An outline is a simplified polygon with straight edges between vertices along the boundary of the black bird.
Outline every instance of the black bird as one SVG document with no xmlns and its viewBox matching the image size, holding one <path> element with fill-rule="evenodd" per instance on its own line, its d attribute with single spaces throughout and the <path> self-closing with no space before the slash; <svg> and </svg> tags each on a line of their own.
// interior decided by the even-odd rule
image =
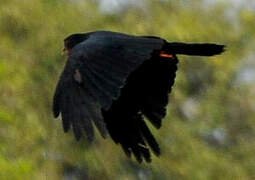
<svg viewBox="0 0 255 180">
<path fill-rule="evenodd" d="M 190 44 L 175 42 L 168 42 L 160 37 L 150 36 L 139 36 L 129 35 L 117 32 L 101 31 L 97 31 L 87 33 L 73 34 L 67 37 L 64 41 L 65 47 L 64 51 L 68 54 L 68 59 L 57 86 L 54 97 L 53 104 L 54 117 L 58 117 L 61 113 L 63 128 L 66 133 L 71 127 L 77 140 L 84 136 L 91 142 L 94 137 L 94 131 L 93 124 L 97 127 L 102 136 L 105 138 L 108 132 L 115 143 L 120 144 L 127 156 L 134 155 L 138 162 L 145 160 L 149 163 L 151 160 L 150 150 L 156 155 L 160 155 L 160 149 L 158 144 L 146 124 L 144 118 L 146 117 L 156 128 L 160 128 L 162 119 L 166 116 L 166 107 L 168 103 L 168 95 L 171 91 L 176 74 L 178 61 L 177 54 L 202 56 L 210 56 L 221 54 L 224 50 L 224 45 L 210 44 Z"/>
</svg>

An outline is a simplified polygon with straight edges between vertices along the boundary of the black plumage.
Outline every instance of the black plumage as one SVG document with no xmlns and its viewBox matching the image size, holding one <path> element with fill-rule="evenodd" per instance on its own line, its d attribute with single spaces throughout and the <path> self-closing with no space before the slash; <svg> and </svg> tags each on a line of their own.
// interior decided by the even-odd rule
<svg viewBox="0 0 255 180">
<path fill-rule="evenodd" d="M 224 50 L 224 45 L 208 44 L 198 44 L 170 43 L 161 38 L 152 36 L 134 36 L 115 32 L 103 31 L 97 31 L 88 33 L 71 35 L 65 39 L 65 49 L 68 53 L 69 57 L 56 89 L 53 102 L 53 108 L 54 116 L 57 117 L 61 114 L 65 133 L 72 127 L 76 139 L 78 140 L 85 135 L 89 141 L 93 141 L 94 135 L 93 124 L 97 127 L 102 136 L 106 137 L 108 131 L 112 138 L 116 143 L 121 145 L 125 153 L 129 156 L 134 155 L 138 162 L 142 162 L 143 159 L 150 163 L 151 159 L 150 150 L 156 155 L 160 155 L 160 149 L 158 144 L 146 124 L 144 118 L 146 117 L 156 128 L 160 128 L 162 119 L 166 116 L 166 107 L 168 103 L 168 95 L 171 91 L 176 74 L 178 61 L 176 54 L 210 56 L 222 53 Z"/>
</svg>

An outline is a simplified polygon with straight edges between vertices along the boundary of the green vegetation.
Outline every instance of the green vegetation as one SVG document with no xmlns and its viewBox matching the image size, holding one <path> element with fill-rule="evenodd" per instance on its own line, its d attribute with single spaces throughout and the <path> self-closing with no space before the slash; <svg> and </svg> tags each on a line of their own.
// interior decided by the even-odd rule
<svg viewBox="0 0 255 180">
<path fill-rule="evenodd" d="M 206 6 L 199 0 L 192 2 L 180 1 L 148 1 L 146 8 L 142 9 L 133 7 L 117 14 L 105 14 L 99 11 L 96 3 L 87 1 L 55 0 L 1 0 L 0 5 L 0 142 L 0 179 L 6 180 L 25 179 L 96 179 L 146 179 L 165 180 L 172 179 L 179 180 L 190 179 L 194 180 L 237 179 L 255 179 L 255 141 L 254 80 L 242 78 L 247 69 L 254 69 L 255 29 L 255 11 L 242 8 L 231 12 L 231 5 L 223 1 L 219 4 Z M 52 119 L 51 104 L 54 89 L 65 62 L 65 57 L 61 56 L 64 38 L 71 33 L 92 31 L 100 29 L 111 30 L 135 34 L 161 36 L 171 41 L 200 42 L 213 42 L 226 44 L 228 48 L 227 52 L 223 55 L 210 58 L 190 57 L 180 56 L 179 69 L 168 109 L 168 115 L 163 122 L 163 126 L 159 131 L 150 127 L 161 145 L 162 155 L 159 159 L 154 156 L 152 164 L 138 164 L 132 159 L 127 159 L 120 147 L 115 145 L 110 139 L 104 141 L 99 135 L 94 143 L 90 144 L 84 140 L 78 143 L 75 141 L 72 133 L 63 134 L 61 120 Z"/>
</svg>

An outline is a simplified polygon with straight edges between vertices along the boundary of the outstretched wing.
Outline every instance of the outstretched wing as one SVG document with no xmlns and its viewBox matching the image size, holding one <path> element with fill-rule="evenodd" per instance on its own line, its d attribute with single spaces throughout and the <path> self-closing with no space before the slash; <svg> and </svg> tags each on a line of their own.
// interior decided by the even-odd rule
<svg viewBox="0 0 255 180">
<path fill-rule="evenodd" d="M 165 57 L 153 56 L 150 60 L 145 62 L 140 68 L 141 69 L 139 75 L 144 80 L 142 83 L 142 87 L 141 89 L 143 93 L 140 94 L 141 100 L 140 99 L 141 106 L 141 111 L 156 128 L 161 128 L 161 121 L 166 115 L 166 107 L 168 103 L 169 99 L 169 95 L 171 91 L 174 84 L 177 70 L 178 59 L 174 54 L 172 58 Z"/>
<path fill-rule="evenodd" d="M 93 122 L 96 126 L 104 138 L 107 132 L 105 124 L 101 113 L 101 109 L 108 110 L 111 106 L 113 101 L 119 97 L 121 88 L 125 85 L 125 82 L 129 74 L 133 71 L 146 60 L 150 58 L 153 52 L 161 49 L 165 40 L 132 36 L 116 33 L 99 32 L 93 34 L 85 41 L 76 46 L 73 50 L 62 73 L 55 92 L 53 103 L 54 116 L 57 117 L 61 114 L 63 123 L 64 131 L 68 131 L 71 126 L 78 141 L 85 131 L 85 133 L 88 139 L 92 140 L 94 136 Z"/>
<path fill-rule="evenodd" d="M 160 155 L 160 149 L 157 142 L 146 123 L 144 116 L 157 128 L 160 128 L 162 119 L 166 116 L 166 107 L 168 103 L 168 96 L 173 86 L 176 74 L 178 61 L 177 57 L 173 54 L 171 58 L 165 57 L 160 57 L 158 53 L 155 53 L 150 59 L 146 61 L 134 71 L 128 77 L 125 85 L 121 91 L 121 95 L 118 100 L 114 101 L 109 111 L 103 111 L 103 115 L 110 135 L 116 143 L 121 145 L 125 153 L 129 156 L 134 155 L 138 162 L 145 160 L 150 163 L 151 159 L 150 150 L 156 155 Z"/>
</svg>

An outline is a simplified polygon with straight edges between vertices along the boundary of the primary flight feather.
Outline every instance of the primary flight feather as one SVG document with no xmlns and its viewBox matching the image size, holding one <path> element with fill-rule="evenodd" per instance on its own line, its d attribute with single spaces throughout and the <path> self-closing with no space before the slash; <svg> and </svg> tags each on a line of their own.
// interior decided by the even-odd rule
<svg viewBox="0 0 255 180">
<path fill-rule="evenodd" d="M 151 162 L 151 151 L 156 155 L 160 155 L 160 149 L 158 144 L 145 122 L 144 117 L 146 117 L 156 128 L 160 128 L 162 119 L 166 116 L 166 107 L 168 103 L 168 95 L 171 91 L 176 74 L 178 61 L 177 54 L 204 56 L 210 56 L 221 54 L 224 50 L 224 45 L 210 44 L 190 44 L 173 42 L 169 42 L 159 37 L 151 36 L 134 36 L 116 32 L 104 31 L 97 31 L 88 33 L 74 34 L 69 36 L 64 40 L 65 46 L 65 51 L 68 55 L 68 59 L 58 82 L 53 101 L 53 109 L 54 117 L 61 115 L 63 126 L 65 132 L 72 128 L 75 136 L 78 141 L 83 135 L 91 142 L 94 137 L 94 124 L 104 138 L 109 133 L 114 142 L 121 145 L 125 153 L 129 156 L 134 155 L 138 162 L 145 160 Z"/>
</svg>

